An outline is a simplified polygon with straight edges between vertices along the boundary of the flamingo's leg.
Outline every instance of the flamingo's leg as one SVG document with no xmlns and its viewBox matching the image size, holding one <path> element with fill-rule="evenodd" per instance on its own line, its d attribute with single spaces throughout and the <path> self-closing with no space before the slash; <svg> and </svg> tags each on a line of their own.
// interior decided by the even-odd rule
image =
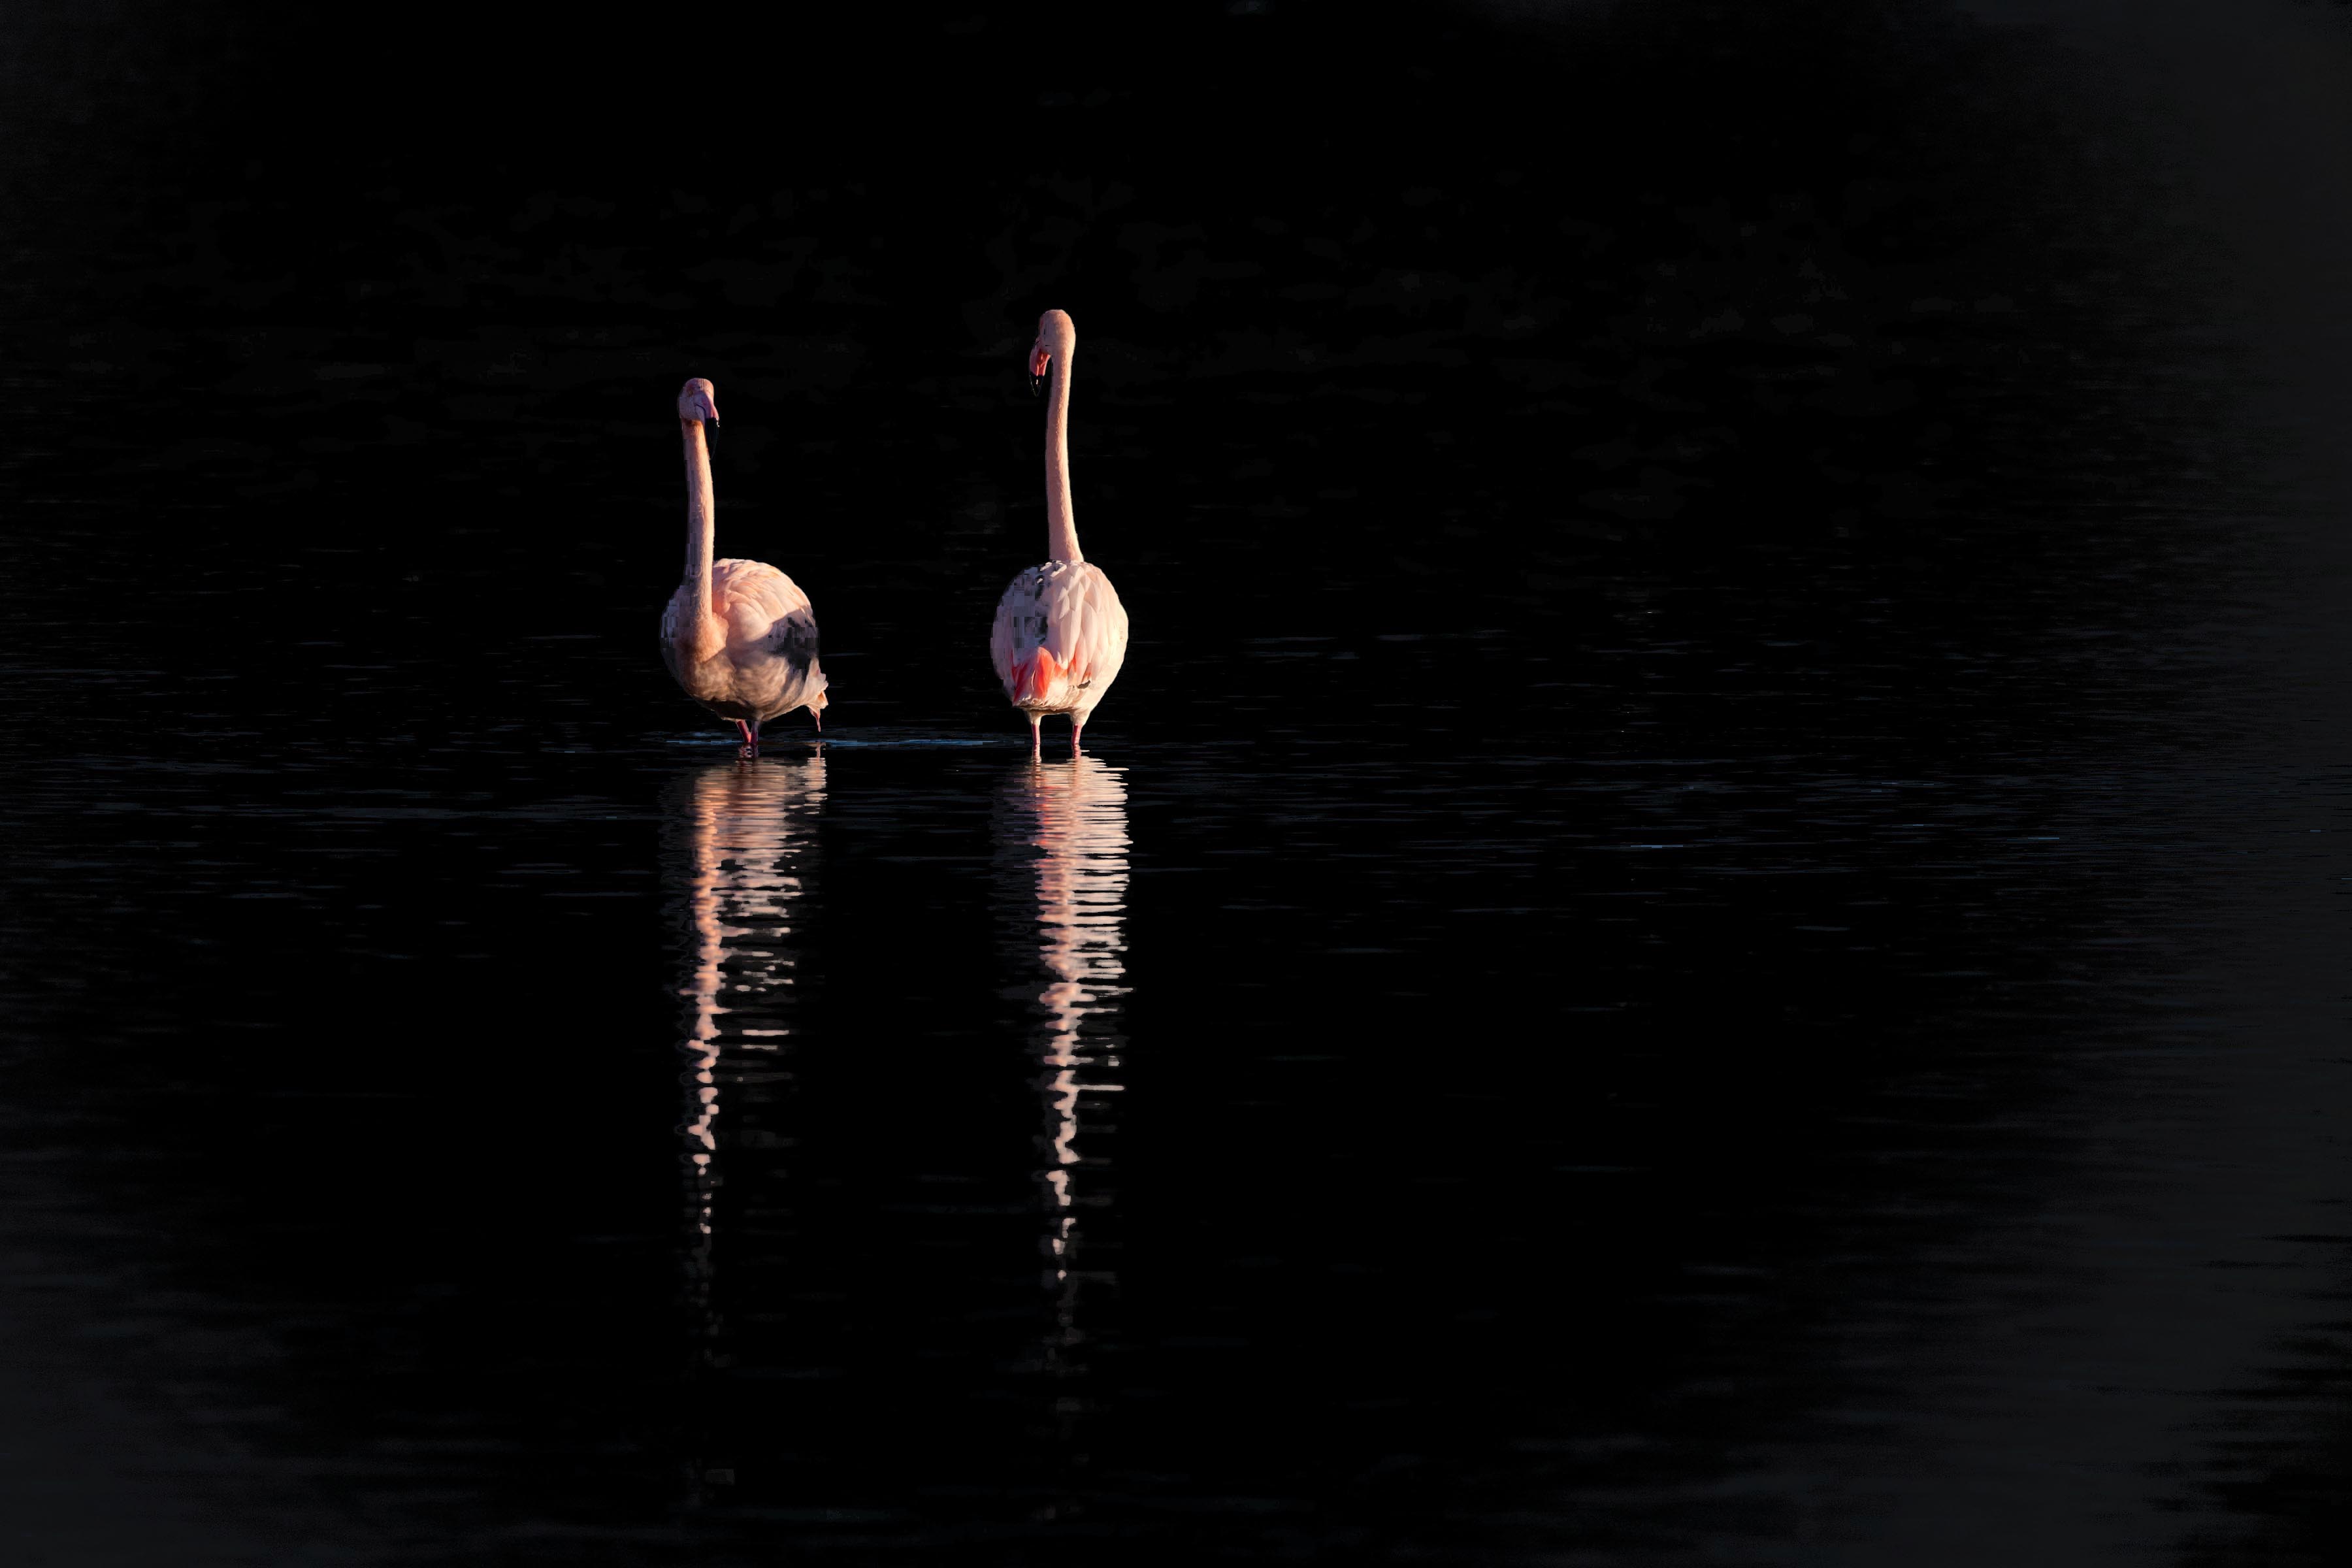
<svg viewBox="0 0 2352 1568">
<path fill-rule="evenodd" d="M 1080 755 L 1080 738 L 1085 721 L 1083 715 L 1074 715 L 1071 735 L 1071 754 L 1074 760 Z"/>
<path fill-rule="evenodd" d="M 747 758 L 757 755 L 757 734 L 751 725 L 741 720 L 736 720 L 740 736 L 740 756 Z"/>
<path fill-rule="evenodd" d="M 1041 716 L 1034 712 L 1027 715 L 1032 733 L 1032 750 L 1033 759 L 1039 757 L 1041 751 L 1041 736 L 1040 732 Z"/>
</svg>

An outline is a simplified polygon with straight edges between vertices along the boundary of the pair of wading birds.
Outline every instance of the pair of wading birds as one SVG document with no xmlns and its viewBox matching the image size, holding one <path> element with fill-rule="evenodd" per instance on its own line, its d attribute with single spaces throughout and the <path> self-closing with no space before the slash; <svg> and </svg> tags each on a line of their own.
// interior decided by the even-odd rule
<svg viewBox="0 0 2352 1568">
<path fill-rule="evenodd" d="M 809 596 L 780 570 L 761 562 L 713 559 L 714 500 L 705 424 L 719 425 L 713 384 L 698 377 L 687 383 L 679 398 L 688 495 L 688 532 L 684 580 L 665 611 L 661 634 L 666 662 L 688 696 L 740 729 L 742 756 L 757 755 L 761 724 L 804 706 L 821 728 L 827 682 L 819 666 L 817 628 Z M 1075 329 L 1067 313 L 1051 310 L 1043 316 L 1028 363 L 1032 380 L 1054 373 L 1045 452 L 1050 560 L 1016 575 L 999 603 L 991 637 L 991 658 L 1010 701 L 1028 718 L 1035 756 L 1041 720 L 1048 714 L 1069 715 L 1074 758 L 1084 725 L 1119 672 L 1128 641 L 1128 617 L 1108 576 L 1082 558 L 1075 531 L 1067 466 L 1066 432 Z"/>
</svg>

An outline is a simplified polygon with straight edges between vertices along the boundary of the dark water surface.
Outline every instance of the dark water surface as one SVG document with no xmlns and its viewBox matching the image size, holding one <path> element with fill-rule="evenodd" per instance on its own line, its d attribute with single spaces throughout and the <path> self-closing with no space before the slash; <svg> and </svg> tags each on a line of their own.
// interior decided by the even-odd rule
<svg viewBox="0 0 2352 1568">
<path fill-rule="evenodd" d="M 2322 1563 L 2345 1547 L 2352 1226 L 2343 951 L 2352 770 L 2339 692 L 2345 235 L 2348 35 L 2332 12 L 2171 6 L 2122 41 L 2054 5 L 2018 17 L 1877 2 L 1349 13 L 1272 3 L 1097 18 L 973 11 L 816 23 L 763 53 L 751 16 L 648 40 L 406 27 L 360 51 L 268 6 L 25 10 L 10 41 L 0 669 L 0 1450 L 21 1561 L 79 1563 Z M 681 528 L 670 397 L 687 374 L 720 384 L 720 548 L 782 564 L 816 599 L 835 705 L 749 763 L 667 684 L 653 640 Z M 1137 639 L 1082 758 L 1032 761 L 983 662 L 988 610 L 1043 538 L 1026 324 L 1049 303 L 1080 322 L 1073 463 L 1088 552 L 1121 586 Z"/>
</svg>

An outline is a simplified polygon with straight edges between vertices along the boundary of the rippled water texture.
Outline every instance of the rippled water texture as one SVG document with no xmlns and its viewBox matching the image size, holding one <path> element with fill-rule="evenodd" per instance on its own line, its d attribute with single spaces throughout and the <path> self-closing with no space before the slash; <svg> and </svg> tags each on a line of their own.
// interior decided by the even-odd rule
<svg viewBox="0 0 2352 1568">
<path fill-rule="evenodd" d="M 774 49 L 752 16 L 639 37 L 404 23 L 364 51 L 268 6 L 26 7 L 6 20 L 0 668 L 0 1497 L 28 1562 L 104 1563 L 2318 1563 L 2343 1560 L 2347 1269 L 2343 536 L 2352 39 L 2337 9 L 2158 4 L 2111 34 L 2098 6 L 1833 3 L 1346 10 L 1267 5 L 819 19 Z M 782 720 L 755 762 L 668 685 L 653 644 L 683 524 L 670 398 L 687 374 L 718 382 L 719 548 L 777 562 L 814 595 L 833 689 L 824 735 Z M 1136 640 L 1081 757 L 1034 760 L 983 660 L 989 607 L 1044 538 L 1027 324 L 1048 304 L 1078 321 L 1073 469 L 1087 554 L 1119 584 Z"/>
</svg>

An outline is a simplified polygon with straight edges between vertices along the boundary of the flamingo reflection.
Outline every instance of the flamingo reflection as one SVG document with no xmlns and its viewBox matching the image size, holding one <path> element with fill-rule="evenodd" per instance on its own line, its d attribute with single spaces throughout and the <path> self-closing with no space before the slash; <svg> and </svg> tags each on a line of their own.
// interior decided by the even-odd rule
<svg viewBox="0 0 2352 1568">
<path fill-rule="evenodd" d="M 998 858 L 1009 874 L 1001 884 L 1023 907 L 1024 945 L 1033 940 L 1043 979 L 1034 1039 L 1043 1118 L 1039 1180 L 1045 1221 L 1045 1284 L 1055 1294 L 1055 1329 L 1045 1348 L 1049 1371 L 1074 1372 L 1066 1354 L 1077 1343 L 1076 1295 L 1081 1279 L 1109 1282 L 1108 1270 L 1079 1271 L 1079 1208 L 1108 1205 L 1099 1157 L 1081 1158 L 1080 1137 L 1086 1119 L 1101 1109 L 1100 1097 L 1124 1089 L 1108 1076 L 1120 1067 L 1118 1024 L 1125 986 L 1123 920 L 1129 876 L 1129 841 L 1124 785 L 1119 770 L 1081 756 L 1067 763 L 1024 765 L 1000 795 Z M 1076 1184 L 1080 1171 L 1092 1169 L 1094 1191 L 1082 1196 Z"/>
<path fill-rule="evenodd" d="M 685 984 L 678 993 L 686 1004 L 683 1139 L 688 1214 L 688 1296 L 708 1357 L 718 1331 L 711 1299 L 711 1268 L 722 1088 L 741 1081 L 754 1061 L 769 1068 L 792 1032 L 787 1006 L 794 982 L 793 923 L 814 847 L 815 820 L 824 799 L 825 764 L 821 755 L 802 762 L 731 763 L 708 768 L 674 786 L 666 816 L 673 839 L 671 863 L 688 938 Z"/>
</svg>

